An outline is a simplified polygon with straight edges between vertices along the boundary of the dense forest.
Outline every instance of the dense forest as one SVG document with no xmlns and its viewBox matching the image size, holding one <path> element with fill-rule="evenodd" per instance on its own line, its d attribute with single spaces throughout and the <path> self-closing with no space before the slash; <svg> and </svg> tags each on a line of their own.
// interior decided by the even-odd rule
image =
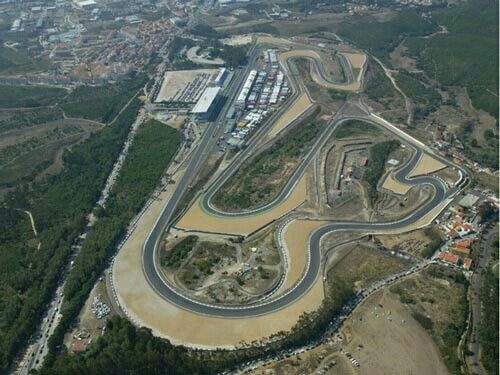
<svg viewBox="0 0 500 375">
<path fill-rule="evenodd" d="M 392 140 L 376 144 L 370 148 L 369 159 L 369 163 L 364 174 L 363 178 L 368 184 L 369 195 L 372 202 L 374 202 L 377 196 L 377 185 L 385 170 L 385 164 L 391 152 L 395 151 L 399 147 L 400 143 L 396 140 Z"/>
<path fill-rule="evenodd" d="M 490 374 L 494 375 L 498 375 L 499 371 L 498 363 L 499 353 L 499 282 L 498 278 L 494 273 L 491 267 L 488 267 L 485 272 L 482 288 L 481 296 L 482 308 L 482 313 L 480 327 L 480 341 L 482 352 L 481 361 Z"/>
<path fill-rule="evenodd" d="M 5 372 L 17 351 L 21 349 L 34 330 L 44 306 L 54 290 L 77 236 L 82 233 L 86 224 L 86 215 L 90 212 L 98 198 L 102 187 L 121 149 L 131 124 L 135 118 L 141 102 L 135 99 L 114 122 L 91 136 L 84 142 L 73 147 L 63 155 L 64 169 L 61 173 L 39 182 L 21 187 L 7 196 L 3 204 L 9 214 L 8 220 L 0 223 L 0 233 L 5 233 L 0 240 L 0 264 L 10 265 L 9 272 L 0 276 L 0 373 Z M 29 210 L 33 214 L 38 232 L 36 240 L 27 238 L 26 217 L 14 213 L 20 210 Z"/>
</svg>

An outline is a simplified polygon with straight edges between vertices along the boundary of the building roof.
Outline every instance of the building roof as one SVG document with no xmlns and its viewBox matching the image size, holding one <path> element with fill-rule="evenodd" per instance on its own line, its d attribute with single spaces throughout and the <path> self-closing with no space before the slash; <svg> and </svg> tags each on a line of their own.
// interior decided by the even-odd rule
<svg viewBox="0 0 500 375">
<path fill-rule="evenodd" d="M 193 108 L 191 112 L 194 113 L 207 113 L 210 108 L 210 107 L 215 100 L 220 91 L 220 87 L 207 87 L 196 104 Z"/>
<path fill-rule="evenodd" d="M 470 248 L 473 242 L 473 240 L 471 239 L 463 239 L 456 242 L 456 246 L 462 248 Z"/>
<path fill-rule="evenodd" d="M 472 263 L 473 262 L 471 258 L 464 258 L 463 263 L 463 267 L 467 270 L 471 269 Z"/>
<path fill-rule="evenodd" d="M 459 201 L 459 205 L 464 206 L 462 207 L 470 208 L 474 206 L 476 204 L 479 199 L 480 198 L 470 193 L 465 196 Z"/>
<path fill-rule="evenodd" d="M 453 249 L 453 250 L 462 254 L 468 255 L 470 254 L 470 250 L 471 249 L 462 247 L 458 246 L 455 246 Z"/>
<path fill-rule="evenodd" d="M 444 252 L 440 252 L 438 256 L 440 259 L 447 263 L 453 264 L 457 264 L 460 258 L 459 257 L 459 256 L 446 251 Z"/>
</svg>

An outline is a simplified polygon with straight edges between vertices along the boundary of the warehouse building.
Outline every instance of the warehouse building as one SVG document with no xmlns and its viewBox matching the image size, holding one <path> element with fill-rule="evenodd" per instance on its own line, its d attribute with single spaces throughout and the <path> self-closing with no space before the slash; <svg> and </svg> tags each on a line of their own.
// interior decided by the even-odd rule
<svg viewBox="0 0 500 375">
<path fill-rule="evenodd" d="M 196 114 L 200 120 L 207 121 L 212 121 L 217 115 L 220 109 L 222 102 L 222 98 L 220 94 L 221 88 L 219 87 L 207 87 L 196 104 L 192 109 L 191 113 Z"/>
</svg>

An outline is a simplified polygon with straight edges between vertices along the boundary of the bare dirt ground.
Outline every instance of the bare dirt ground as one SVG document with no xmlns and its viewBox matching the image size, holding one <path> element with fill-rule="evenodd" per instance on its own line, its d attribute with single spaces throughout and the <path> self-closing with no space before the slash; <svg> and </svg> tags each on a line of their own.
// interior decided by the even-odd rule
<svg viewBox="0 0 500 375">
<path fill-rule="evenodd" d="M 440 177 L 449 184 L 451 185 L 455 184 L 458 180 L 459 178 L 459 174 L 457 170 L 455 168 L 455 170 L 450 167 L 447 167 L 435 173 L 435 175 Z"/>
<path fill-rule="evenodd" d="M 425 247 L 428 244 L 433 240 L 427 236 L 424 229 L 420 229 L 418 230 L 406 233 L 392 235 L 388 236 L 384 235 L 375 236 L 382 244 L 386 248 L 390 250 L 397 251 L 402 251 L 409 254 L 414 255 L 418 255 Z"/>
<path fill-rule="evenodd" d="M 318 371 L 324 369 L 327 364 L 335 360 L 336 364 L 327 371 L 324 375 L 353 375 L 357 373 L 352 366 L 349 360 L 337 350 L 339 350 L 338 345 L 323 344 L 313 350 L 261 367 L 249 373 L 253 375 L 295 375 L 314 374 Z"/>
<path fill-rule="evenodd" d="M 446 166 L 445 164 L 427 154 L 423 154 L 423 155 L 419 162 L 413 171 L 409 175 L 409 177 L 414 177 L 422 175 L 427 175 L 445 168 Z"/>
<path fill-rule="evenodd" d="M 360 363 L 359 374 L 373 375 L 406 374 L 449 374 L 440 357 L 440 352 L 429 335 L 412 316 L 410 312 L 399 302 L 398 298 L 387 290 L 383 289 L 371 296 L 356 309 L 353 315 L 344 325 L 342 332 L 344 338 L 345 348 Z"/>
<path fill-rule="evenodd" d="M 90 336 L 86 339 L 90 342 L 93 341 L 102 335 L 104 326 L 105 327 L 107 320 L 115 314 L 112 309 L 111 314 L 103 318 L 98 319 L 91 310 L 93 301 L 95 296 L 98 296 L 100 300 L 107 304 L 111 309 L 112 307 L 107 292 L 106 287 L 104 282 L 98 282 L 93 289 L 87 299 L 83 308 L 78 316 L 75 328 L 68 333 L 65 337 L 64 343 L 69 350 L 71 344 L 74 340 L 73 336 L 83 331 L 87 331 Z"/>
<path fill-rule="evenodd" d="M 410 57 L 406 56 L 407 49 L 404 45 L 404 39 L 390 54 L 391 62 L 394 67 L 398 69 L 400 68 L 404 69 L 408 71 L 416 71 L 416 61 Z"/>
<path fill-rule="evenodd" d="M 306 188 L 305 177 L 301 177 L 286 200 L 277 206 L 269 210 L 262 213 L 250 216 L 240 217 L 231 217 L 215 216 L 208 213 L 201 207 L 200 199 L 196 200 L 185 214 L 175 225 L 176 228 L 188 231 L 198 231 L 216 233 L 236 234 L 245 236 L 270 223 L 281 217 L 285 214 L 298 207 L 306 199 Z"/>
<path fill-rule="evenodd" d="M 284 129 L 312 106 L 312 102 L 305 91 L 288 109 L 275 123 L 272 128 L 267 135 L 265 139 L 271 139 L 274 137 Z"/>
</svg>

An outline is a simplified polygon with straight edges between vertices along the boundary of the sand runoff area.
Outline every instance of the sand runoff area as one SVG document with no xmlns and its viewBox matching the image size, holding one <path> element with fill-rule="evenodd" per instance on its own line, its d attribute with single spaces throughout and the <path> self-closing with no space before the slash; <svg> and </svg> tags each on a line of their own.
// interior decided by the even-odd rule
<svg viewBox="0 0 500 375">
<path fill-rule="evenodd" d="M 269 132 L 267 136 L 268 139 L 272 138 L 284 129 L 312 106 L 312 102 L 306 92 L 304 92 L 293 102 L 287 110 L 275 123 Z"/>
<path fill-rule="evenodd" d="M 414 177 L 423 175 L 427 175 L 438 171 L 442 169 L 446 168 L 446 165 L 440 161 L 424 153 L 420 159 L 417 165 L 411 172 L 408 177 Z"/>
<path fill-rule="evenodd" d="M 412 186 L 411 185 L 402 183 L 395 179 L 392 173 L 389 173 L 384 181 L 383 185 L 382 183 L 382 188 L 389 190 L 395 193 L 395 194 L 404 195 L 410 190 Z"/>
<path fill-rule="evenodd" d="M 350 84 L 338 84 L 330 82 L 326 80 L 319 74 L 318 69 L 316 65 L 311 65 L 311 75 L 314 82 L 319 85 L 329 88 L 337 90 L 346 91 L 358 91 L 361 87 L 360 81 L 356 81 Z M 311 50 L 304 50 L 298 49 L 281 53 L 279 54 L 280 63 L 287 72 L 289 74 L 287 67 L 288 66 L 287 61 L 292 58 L 297 58 L 304 57 L 313 59 L 317 65 L 321 60 L 321 57 L 317 51 Z M 355 64 L 350 63 L 355 67 Z"/>
<path fill-rule="evenodd" d="M 263 338 L 282 330 L 287 331 L 295 324 L 302 313 L 316 310 L 320 305 L 324 297 L 322 280 L 319 276 L 316 281 L 302 298 L 278 311 L 257 317 L 236 319 L 227 319 L 201 315 L 182 309 L 160 297 L 149 285 L 142 270 L 142 247 L 149 232 L 157 218 L 170 193 L 164 193 L 159 201 L 155 201 L 139 221 L 136 229 L 119 252 L 115 259 L 112 276 L 119 303 L 132 321 L 137 325 L 150 328 L 155 335 L 169 339 L 175 344 L 181 344 L 205 348 L 226 347 L 230 348 L 244 341 L 249 342 Z M 290 243 L 290 253 L 297 254 L 304 251 L 303 245 L 307 240 L 309 233 L 302 231 L 306 237 L 293 233 L 298 244 Z"/>
<path fill-rule="evenodd" d="M 298 219 L 292 221 L 285 226 L 282 235 L 283 245 L 287 253 L 288 267 L 286 278 L 283 284 L 277 292 L 280 293 L 287 290 L 297 283 L 305 272 L 308 259 L 308 247 L 310 235 L 314 230 L 329 223 L 325 221 L 303 220 Z"/>
<path fill-rule="evenodd" d="M 305 176 L 302 176 L 286 199 L 278 205 L 258 214 L 240 217 L 222 216 L 214 215 L 204 210 L 201 204 L 201 198 L 197 199 L 179 221 L 174 225 L 178 229 L 189 231 L 195 231 L 241 235 L 245 236 L 278 219 L 297 207 L 304 202 L 307 196 L 306 191 L 306 183 Z"/>
</svg>

